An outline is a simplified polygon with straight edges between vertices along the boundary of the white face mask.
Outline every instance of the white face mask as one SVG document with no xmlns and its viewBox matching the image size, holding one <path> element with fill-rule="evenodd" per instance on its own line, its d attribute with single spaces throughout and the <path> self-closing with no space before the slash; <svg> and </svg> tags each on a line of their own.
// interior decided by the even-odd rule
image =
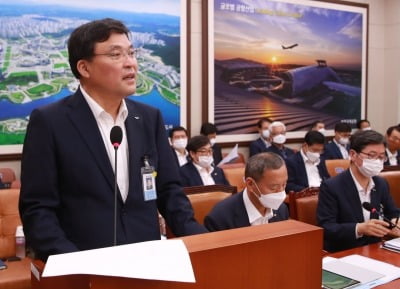
<svg viewBox="0 0 400 289">
<path fill-rule="evenodd" d="M 262 130 L 262 136 L 264 139 L 268 139 L 270 137 L 270 133 L 269 129 L 264 129 L 266 130 Z"/>
<path fill-rule="evenodd" d="M 216 138 L 213 138 L 209 139 L 211 146 L 214 146 L 216 142 Z"/>
<path fill-rule="evenodd" d="M 326 130 L 323 128 L 321 128 L 317 131 L 319 132 L 324 135 L 325 135 Z"/>
<path fill-rule="evenodd" d="M 362 128 L 362 131 L 372 130 L 372 128 L 370 127 L 364 127 L 366 128 Z"/>
<path fill-rule="evenodd" d="M 284 191 L 278 192 L 276 193 L 262 194 L 258 187 L 258 185 L 254 182 L 260 195 L 261 196 L 258 196 L 253 192 L 259 200 L 262 205 L 266 208 L 269 208 L 273 210 L 277 210 L 281 205 L 285 199 L 286 197 L 286 192 Z"/>
<path fill-rule="evenodd" d="M 210 168 L 213 162 L 214 161 L 212 156 L 199 156 L 199 158 L 198 165 L 204 168 Z"/>
<path fill-rule="evenodd" d="M 273 137 L 273 142 L 277 144 L 284 144 L 286 141 L 286 136 L 282 134 L 280 134 Z"/>
<path fill-rule="evenodd" d="M 374 160 L 370 159 L 363 159 L 363 161 L 362 165 L 358 167 L 360 171 L 364 176 L 369 177 L 377 176 L 383 169 L 384 165 L 384 163 L 383 161 L 378 159 Z"/>
<path fill-rule="evenodd" d="M 343 145 L 345 145 L 349 144 L 349 138 L 345 137 L 340 137 L 338 142 Z"/>
<path fill-rule="evenodd" d="M 180 139 L 175 139 L 173 142 L 173 147 L 176 149 L 182 149 L 186 148 L 188 140 L 187 138 L 178 138 Z"/>
<path fill-rule="evenodd" d="M 320 153 L 307 151 L 306 153 L 305 153 L 308 159 L 313 163 L 315 163 L 319 161 L 320 159 Z"/>
</svg>

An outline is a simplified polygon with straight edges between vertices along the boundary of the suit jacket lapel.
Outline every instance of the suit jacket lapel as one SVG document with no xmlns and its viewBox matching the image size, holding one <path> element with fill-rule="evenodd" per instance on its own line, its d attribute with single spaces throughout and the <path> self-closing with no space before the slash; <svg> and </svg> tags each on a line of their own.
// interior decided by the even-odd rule
<svg viewBox="0 0 400 289">
<path fill-rule="evenodd" d="M 348 188 L 346 192 L 346 196 L 350 204 L 350 207 L 354 208 L 356 217 L 358 222 L 364 222 L 364 218 L 362 210 L 361 202 L 358 191 L 350 172 L 350 169 L 346 170 L 348 171 L 343 172 L 344 176 L 344 183 L 342 187 L 343 188 Z"/>
<path fill-rule="evenodd" d="M 243 193 L 245 192 L 240 192 L 242 193 L 238 193 L 236 197 L 239 198 L 239 201 L 235 203 L 237 204 L 235 208 L 234 209 L 234 221 L 235 227 L 243 227 L 250 226 L 249 219 L 244 203 L 243 198 Z"/>
<path fill-rule="evenodd" d="M 88 148 L 110 186 L 113 188 L 114 180 L 114 173 L 108 156 L 106 151 L 105 146 L 96 121 L 91 110 L 79 89 L 76 92 L 67 103 L 70 108 L 68 116 L 75 127 L 79 132 L 83 140 L 86 144 Z"/>
<path fill-rule="evenodd" d="M 298 152 L 298 154 L 296 156 L 296 161 L 298 164 L 302 169 L 300 170 L 301 174 L 300 179 L 303 180 L 303 184 L 307 187 L 309 186 L 308 182 L 308 178 L 306 170 L 306 167 L 302 156 L 300 152 Z"/>
</svg>

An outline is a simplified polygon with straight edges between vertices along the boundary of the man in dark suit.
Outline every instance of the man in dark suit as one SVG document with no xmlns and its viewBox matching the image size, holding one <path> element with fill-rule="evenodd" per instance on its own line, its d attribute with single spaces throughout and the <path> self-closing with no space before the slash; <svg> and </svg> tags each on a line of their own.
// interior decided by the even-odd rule
<svg viewBox="0 0 400 289">
<path fill-rule="evenodd" d="M 383 164 L 386 166 L 396 166 L 400 165 L 400 127 L 398 126 L 392 126 L 387 129 L 386 134 L 386 153 L 387 159 L 385 163 Z"/>
<path fill-rule="evenodd" d="M 259 153 L 249 158 L 245 170 L 245 177 L 246 187 L 243 192 L 238 193 L 231 196 L 218 203 L 205 218 L 204 222 L 206 227 L 211 231 L 216 231 L 256 225 L 285 220 L 289 218 L 287 206 L 283 202 L 286 196 L 285 189 L 286 182 L 288 177 L 284 160 L 279 155 L 272 153 Z"/>
<path fill-rule="evenodd" d="M 387 222 L 379 219 L 379 215 L 375 212 L 369 212 L 361 205 L 366 202 L 389 219 L 396 223 L 400 212 L 396 207 L 390 194 L 387 182 L 382 178 L 377 176 L 383 168 L 383 164 L 386 159 L 384 141 L 383 136 L 374 130 L 357 131 L 351 138 L 350 151 L 349 151 L 351 163 L 348 170 L 334 177 L 327 180 L 321 184 L 317 209 L 317 216 L 318 224 L 324 228 L 324 249 L 331 252 L 343 250 L 378 242 L 386 235 L 390 233 L 396 236 L 400 236 L 400 231 L 396 229 L 390 230 Z"/>
<path fill-rule="evenodd" d="M 192 208 L 180 185 L 178 170 L 171 151 L 160 111 L 149 106 L 125 99 L 135 92 L 138 67 L 134 49 L 129 38 L 130 31 L 119 21 L 109 18 L 86 23 L 72 32 L 68 44 L 68 48 L 71 70 L 81 83 L 76 93 L 53 104 L 32 111 L 23 150 L 21 177 L 20 213 L 27 242 L 33 249 L 37 258 L 44 260 L 50 255 L 131 243 L 160 239 L 159 210 L 176 236 L 206 232 L 205 228 L 194 220 Z M 118 183 L 116 228 L 114 224 L 114 155 L 115 149 L 110 140 L 110 131 L 115 125 L 119 125 L 124 135 L 117 151 Z M 150 179 L 155 186 L 146 187 L 145 177 Z M 114 242 L 114 229 L 116 229 L 116 242 Z"/>
<path fill-rule="evenodd" d="M 286 141 L 286 128 L 285 124 L 279 121 L 274 121 L 269 127 L 270 132 L 270 136 L 271 146 L 267 148 L 266 152 L 272 152 L 278 154 L 285 160 L 292 156 L 294 153 L 294 151 L 288 147 L 284 145 Z"/>
<path fill-rule="evenodd" d="M 325 162 L 320 156 L 324 148 L 325 139 L 322 133 L 315 131 L 310 131 L 305 136 L 304 143 L 301 150 L 286 160 L 286 162 L 288 173 L 288 180 L 286 188 L 286 192 L 294 191 L 298 192 L 308 187 L 320 187 L 321 182 L 329 177 L 325 164 Z"/>
<path fill-rule="evenodd" d="M 268 147 L 271 146 L 270 139 L 269 141 L 270 133 L 269 126 L 272 122 L 271 118 L 264 117 L 260 119 L 259 119 L 257 123 L 257 127 L 260 137 L 256 140 L 250 143 L 249 148 L 249 155 L 250 157 L 258 153 L 265 152 L 266 152 Z"/>
<path fill-rule="evenodd" d="M 184 127 L 180 126 L 174 126 L 169 132 L 169 138 L 174 157 L 178 166 L 182 166 L 188 162 L 189 160 L 189 156 L 188 152 L 186 148 L 188 141 L 188 136 L 187 131 Z"/>
<path fill-rule="evenodd" d="M 216 166 L 221 162 L 222 158 L 223 160 L 221 147 L 216 143 L 216 138 L 218 131 L 216 126 L 212 123 L 206 122 L 207 123 L 203 123 L 200 130 L 200 134 L 208 137 L 210 141 L 213 152 L 214 165 Z"/>
<path fill-rule="evenodd" d="M 189 141 L 187 147 L 190 157 L 190 161 L 186 164 L 180 168 L 181 183 L 184 187 L 208 185 L 220 184 L 223 185 L 229 185 L 221 168 L 213 166 L 213 161 L 212 150 L 211 145 L 209 140 L 206 136 L 201 135 L 193 137 Z"/>
<path fill-rule="evenodd" d="M 335 134 L 333 139 L 329 143 L 325 145 L 324 154 L 323 152 L 322 158 L 326 160 L 329 159 L 348 159 L 349 140 L 351 133 L 351 126 L 346 123 L 338 123 L 335 125 L 334 132 Z"/>
</svg>

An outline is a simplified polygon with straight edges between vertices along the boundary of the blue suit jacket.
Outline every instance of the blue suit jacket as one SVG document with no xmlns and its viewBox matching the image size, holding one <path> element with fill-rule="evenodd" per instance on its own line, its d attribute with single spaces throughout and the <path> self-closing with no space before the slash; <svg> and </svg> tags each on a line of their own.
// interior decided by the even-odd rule
<svg viewBox="0 0 400 289">
<path fill-rule="evenodd" d="M 284 146 L 282 150 L 277 147 L 273 144 L 265 151 L 268 152 L 272 152 L 277 154 L 281 156 L 285 161 L 293 155 L 294 155 L 294 151 L 291 149 L 285 146 Z"/>
<path fill-rule="evenodd" d="M 334 177 L 327 180 L 321 184 L 317 209 L 317 218 L 318 224 L 324 228 L 324 249 L 331 252 L 344 250 L 373 243 L 380 241 L 380 239 L 374 237 L 366 236 L 356 239 L 355 232 L 356 224 L 364 222 L 362 210 L 362 204 L 355 184 L 349 170 L 347 170 L 342 173 Z M 380 177 L 372 177 L 376 187 L 371 191 L 371 207 L 379 209 L 382 203 L 384 210 L 384 215 L 390 219 L 399 216 L 399 211 L 396 207 L 390 194 L 387 182 Z M 369 217 L 378 219 L 378 217 L 376 213 Z"/>
<path fill-rule="evenodd" d="M 182 182 L 183 187 L 197 186 L 201 186 L 204 185 L 200 175 L 197 169 L 191 161 L 180 167 L 181 184 Z M 214 169 L 211 175 L 215 182 L 215 184 L 225 185 L 229 185 L 229 183 L 226 179 L 224 174 L 221 168 L 218 167 L 214 167 Z"/>
<path fill-rule="evenodd" d="M 336 144 L 332 141 L 329 142 L 329 143 L 325 145 L 324 152 L 322 155 L 322 158 L 326 160 L 329 159 L 342 159 L 344 158 L 340 150 Z M 349 150 L 348 148 L 347 146 L 347 150 Z"/>
<path fill-rule="evenodd" d="M 300 151 L 292 156 L 286 160 L 286 164 L 288 173 L 288 179 L 286 188 L 286 192 L 295 191 L 293 192 L 298 192 L 305 188 L 309 187 L 306 169 L 305 164 Z M 320 162 L 317 166 L 319 173 L 320 177 L 322 181 L 330 177 L 325 165 L 325 161 L 321 158 Z"/>
<path fill-rule="evenodd" d="M 109 246 L 113 245 L 114 217 L 114 173 L 94 116 L 79 89 L 75 94 L 50 105 L 34 110 L 31 115 L 23 150 L 21 177 L 22 181 L 20 200 L 20 212 L 27 241 L 34 250 L 38 257 L 45 260 L 49 255 Z M 160 110 L 126 99 L 129 114 L 125 122 L 127 136 L 123 136 L 129 143 L 129 191 L 125 204 L 118 192 L 117 199 L 117 244 L 123 244 L 160 239 L 159 221 L 157 209 L 161 212 L 174 234 L 179 236 L 204 232 L 205 228 L 194 220 L 192 208 L 180 185 L 178 169 L 169 146 Z M 156 184 L 158 197 L 156 201 L 145 201 L 143 196 L 141 170 L 144 155 L 147 155 L 150 163 L 157 170 Z"/>
<path fill-rule="evenodd" d="M 229 197 L 223 200 L 216 204 L 209 214 L 205 217 L 204 222 L 207 229 L 211 231 L 217 231 L 250 226 L 248 215 L 244 204 L 243 197 L 243 192 L 240 192 Z M 289 216 L 287 206 L 283 203 L 277 210 L 273 210 L 274 216 L 268 222 L 275 222 L 285 220 L 287 220 Z"/>
<path fill-rule="evenodd" d="M 254 155 L 259 153 L 266 152 L 267 150 L 267 148 L 264 141 L 263 141 L 261 137 L 256 140 L 250 143 L 249 148 L 249 155 L 250 157 Z"/>
</svg>

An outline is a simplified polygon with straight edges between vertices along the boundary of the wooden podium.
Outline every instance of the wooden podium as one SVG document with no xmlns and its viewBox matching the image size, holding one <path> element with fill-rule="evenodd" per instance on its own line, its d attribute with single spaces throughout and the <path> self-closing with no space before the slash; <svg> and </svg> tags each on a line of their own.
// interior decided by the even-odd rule
<svg viewBox="0 0 400 289">
<path fill-rule="evenodd" d="M 292 220 L 263 225 L 236 229 L 185 237 L 181 238 L 184 242 L 189 252 L 197 283 L 186 283 L 100 276 L 92 275 L 77 275 L 43 278 L 39 281 L 32 275 L 32 288 L 56 288 L 109 289 L 113 288 L 168 289 L 214 289 L 258 289 L 273 288 L 320 289 L 321 285 L 323 232 L 321 228 Z M 140 262 L 140 260 L 132 260 L 132 262 Z"/>
</svg>

